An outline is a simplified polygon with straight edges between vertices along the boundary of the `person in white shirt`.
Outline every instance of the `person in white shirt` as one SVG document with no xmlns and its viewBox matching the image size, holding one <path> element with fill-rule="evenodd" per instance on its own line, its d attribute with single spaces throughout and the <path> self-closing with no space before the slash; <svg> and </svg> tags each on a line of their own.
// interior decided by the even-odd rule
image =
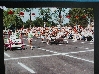
<svg viewBox="0 0 99 74">
<path fill-rule="evenodd" d="M 30 46 L 30 47 L 33 51 L 32 41 L 33 37 L 33 34 L 31 30 L 29 29 L 27 34 L 28 38 L 28 42 Z"/>
<path fill-rule="evenodd" d="M 65 34 L 60 30 L 57 34 L 56 38 L 59 38 Z"/>
</svg>

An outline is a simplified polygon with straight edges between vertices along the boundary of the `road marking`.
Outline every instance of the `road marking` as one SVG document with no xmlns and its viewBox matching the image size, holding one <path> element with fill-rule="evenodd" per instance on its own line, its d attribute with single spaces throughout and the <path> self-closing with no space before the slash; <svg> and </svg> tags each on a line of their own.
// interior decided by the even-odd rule
<svg viewBox="0 0 99 74">
<path fill-rule="evenodd" d="M 88 44 L 92 44 L 94 43 L 90 43 Z"/>
<path fill-rule="evenodd" d="M 93 61 L 87 60 L 85 59 L 72 56 L 68 55 L 64 55 L 75 59 L 76 59 L 88 62 L 93 63 L 95 62 Z"/>
<path fill-rule="evenodd" d="M 41 50 L 45 50 L 47 49 L 43 49 Z"/>
<path fill-rule="evenodd" d="M 8 58 L 9 57 L 11 56 L 9 55 L 8 54 L 4 52 L 4 56 L 5 54 Z"/>
<path fill-rule="evenodd" d="M 44 55 L 32 56 L 23 57 L 11 58 L 4 59 L 5 61 L 8 60 L 13 60 L 22 59 L 31 58 L 44 57 L 49 56 L 58 55 L 60 54 L 51 54 L 49 55 Z"/>
<path fill-rule="evenodd" d="M 92 49 L 90 50 L 81 51 L 73 52 L 64 53 L 60 53 L 53 51 L 47 50 L 47 51 L 55 53 L 57 53 L 57 55 L 63 55 L 67 56 L 81 60 L 93 63 L 95 62 L 88 60 L 80 58 L 79 58 L 72 56 L 66 54 L 75 53 L 79 53 L 83 52 L 94 51 L 94 49 Z M 84 49 L 88 49 L 90 48 L 86 48 Z M 46 49 L 45 48 L 45 50 L 46 50 Z"/>
<path fill-rule="evenodd" d="M 73 53 L 78 53 L 83 52 L 94 51 L 94 49 L 90 49 L 92 50 L 87 50 L 74 52 L 62 53 L 61 54 L 63 55 Z M 40 49 L 48 51 L 54 53 L 59 53 L 59 52 L 48 50 L 40 48 L 38 49 Z M 86 48 L 84 49 L 88 49 L 90 48 Z"/>
<path fill-rule="evenodd" d="M 69 53 L 67 53 L 62 53 L 59 55 L 65 55 Z"/>
<path fill-rule="evenodd" d="M 66 54 L 77 53 L 83 52 L 94 51 L 94 49 L 89 50 L 81 51 L 74 52 L 62 53 L 64 56 Z"/>
<path fill-rule="evenodd" d="M 15 58 L 3 59 L 6 60 L 13 60 L 17 59 L 30 58 L 43 57 L 47 57 L 45 56 L 49 57 L 47 56 L 59 55 L 63 55 L 67 56 L 81 60 L 82 60 L 93 63 L 95 62 L 88 60 L 80 58 L 79 58 L 72 56 L 71 56 L 67 54 L 74 53 L 78 53 L 83 52 L 94 51 L 94 49 L 82 51 L 72 52 L 64 53 L 60 53 L 53 51 L 48 50 L 40 48 L 37 49 L 45 50 L 56 54 L 46 55 L 34 56 L 22 57 Z M 87 49 L 89 48 L 84 48 Z"/>
<path fill-rule="evenodd" d="M 88 49 L 90 48 L 86 48 L 84 49 Z"/>
<path fill-rule="evenodd" d="M 59 53 L 57 52 L 52 52 L 55 53 Z"/>
<path fill-rule="evenodd" d="M 48 51 L 51 52 L 55 52 L 53 51 Z"/>
<path fill-rule="evenodd" d="M 64 44 L 60 44 L 58 45 L 62 45 Z"/>
<path fill-rule="evenodd" d="M 49 51 L 51 50 L 47 50 L 45 51 Z"/>
<path fill-rule="evenodd" d="M 48 51 L 53 53 L 57 53 L 59 52 L 51 51 L 46 49 L 42 49 L 41 47 L 41 51 L 42 50 Z"/>
<path fill-rule="evenodd" d="M 84 43 L 86 42 L 82 42 L 80 43 Z"/>
<path fill-rule="evenodd" d="M 42 48 L 37 48 L 40 49 Z"/>
<path fill-rule="evenodd" d="M 27 70 L 32 73 L 36 73 L 34 71 L 25 65 L 19 62 L 17 63 Z"/>
</svg>

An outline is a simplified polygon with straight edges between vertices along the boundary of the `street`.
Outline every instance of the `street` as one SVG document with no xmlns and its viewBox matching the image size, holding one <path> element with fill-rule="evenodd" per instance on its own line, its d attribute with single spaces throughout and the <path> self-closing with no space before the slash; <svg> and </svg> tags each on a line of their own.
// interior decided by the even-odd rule
<svg viewBox="0 0 99 74">
<path fill-rule="evenodd" d="M 23 41 L 26 45 L 26 49 L 24 50 L 16 50 L 16 49 L 12 51 L 9 50 L 5 51 L 4 52 L 4 58 L 5 70 L 5 74 L 94 74 L 94 42 L 79 40 L 77 42 L 73 42 L 73 40 L 72 39 L 68 39 L 69 44 L 57 44 L 47 45 L 47 43 L 43 43 L 42 44 L 41 39 L 38 39 L 34 37 L 33 40 L 33 46 L 35 46 L 36 47 L 32 49 L 34 50 L 31 50 L 27 41 L 27 37 L 25 36 L 23 36 Z"/>
</svg>

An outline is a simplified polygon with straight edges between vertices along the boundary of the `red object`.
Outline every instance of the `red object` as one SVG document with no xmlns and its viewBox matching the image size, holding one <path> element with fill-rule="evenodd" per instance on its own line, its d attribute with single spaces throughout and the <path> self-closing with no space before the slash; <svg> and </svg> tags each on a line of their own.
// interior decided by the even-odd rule
<svg viewBox="0 0 99 74">
<path fill-rule="evenodd" d="M 78 19 L 80 17 L 76 16 L 75 18 Z"/>
<path fill-rule="evenodd" d="M 35 15 L 35 13 L 32 13 L 32 15 Z"/>
<path fill-rule="evenodd" d="M 20 12 L 19 15 L 24 15 L 24 13 L 22 12 Z"/>
<path fill-rule="evenodd" d="M 65 17 L 69 18 L 72 16 L 69 15 Z"/>
<path fill-rule="evenodd" d="M 9 14 L 13 14 L 13 11 L 11 10 L 7 13 Z"/>
<path fill-rule="evenodd" d="M 85 14 L 84 16 L 81 17 L 86 18 Z"/>
</svg>

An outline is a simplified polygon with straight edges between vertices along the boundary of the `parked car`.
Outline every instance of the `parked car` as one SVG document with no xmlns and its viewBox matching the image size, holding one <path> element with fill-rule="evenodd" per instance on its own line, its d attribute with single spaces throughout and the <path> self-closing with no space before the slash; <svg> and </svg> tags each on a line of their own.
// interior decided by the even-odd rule
<svg viewBox="0 0 99 74">
<path fill-rule="evenodd" d="M 8 49 L 12 50 L 13 48 L 20 49 L 26 49 L 24 48 L 25 44 L 23 44 L 22 39 L 18 38 L 16 34 L 13 35 L 11 35 L 9 39 L 8 37 L 6 40 L 6 42 L 4 42 L 5 51 L 9 50 Z"/>
</svg>

